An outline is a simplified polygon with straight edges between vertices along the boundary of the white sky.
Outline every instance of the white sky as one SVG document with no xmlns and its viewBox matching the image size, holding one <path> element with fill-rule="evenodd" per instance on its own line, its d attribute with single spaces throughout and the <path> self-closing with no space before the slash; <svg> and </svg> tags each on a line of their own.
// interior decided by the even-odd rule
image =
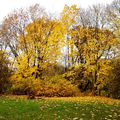
<svg viewBox="0 0 120 120">
<path fill-rule="evenodd" d="M 13 10 L 19 8 L 28 6 L 38 3 L 45 8 L 46 8 L 47 11 L 55 13 L 55 12 L 59 12 L 62 11 L 63 8 L 65 4 L 69 5 L 76 4 L 79 6 L 84 7 L 82 8 L 87 8 L 89 6 L 93 4 L 101 3 L 104 4 L 110 3 L 114 0 L 1 0 L 0 3 L 0 22 L 3 18 L 4 17 Z"/>
</svg>

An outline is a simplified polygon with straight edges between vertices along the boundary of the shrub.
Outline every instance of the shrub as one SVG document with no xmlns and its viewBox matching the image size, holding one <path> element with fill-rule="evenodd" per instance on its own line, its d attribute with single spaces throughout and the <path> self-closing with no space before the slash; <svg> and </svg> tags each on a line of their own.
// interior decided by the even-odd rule
<svg viewBox="0 0 120 120">
<path fill-rule="evenodd" d="M 76 96 L 79 91 L 76 86 L 75 86 L 69 81 L 68 81 L 60 76 L 61 75 L 56 75 L 58 76 L 52 77 L 52 78 L 48 80 L 49 79 L 43 80 L 37 79 L 31 78 L 33 77 L 25 78 L 17 77 L 13 76 L 11 82 L 12 83 L 11 92 L 14 94 L 24 94 L 38 96 L 46 96 L 48 97 L 59 96 L 63 97 L 68 96 Z"/>
<path fill-rule="evenodd" d="M 13 93 L 11 94 L 23 95 L 27 94 L 30 89 L 29 85 L 31 81 L 31 79 L 27 79 L 29 78 L 25 79 L 20 77 L 12 76 L 12 79 L 10 80 L 12 85 L 11 84 L 11 89 L 9 90 Z"/>
<path fill-rule="evenodd" d="M 71 85 L 71 82 L 66 80 L 66 79 L 59 75 L 57 75 L 51 78 L 51 79 L 46 81 L 45 84 L 45 96 L 63 96 L 61 97 L 70 96 L 75 96 L 79 91 L 76 86 L 75 87 L 72 83 Z"/>
<path fill-rule="evenodd" d="M 0 93 L 4 93 L 8 90 L 6 89 L 9 89 L 10 84 L 9 83 L 9 78 L 11 74 L 11 71 L 9 67 L 10 65 L 10 61 L 9 61 L 7 53 L 3 52 L 5 51 L 0 50 Z"/>
</svg>

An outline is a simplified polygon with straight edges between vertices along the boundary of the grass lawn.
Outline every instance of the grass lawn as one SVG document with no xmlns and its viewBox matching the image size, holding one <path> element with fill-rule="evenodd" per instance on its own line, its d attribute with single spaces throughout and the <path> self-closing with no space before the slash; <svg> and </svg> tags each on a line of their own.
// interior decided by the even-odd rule
<svg viewBox="0 0 120 120">
<path fill-rule="evenodd" d="M 39 100 L 33 100 L 21 99 L 13 97 L 0 97 L 0 120 L 120 120 L 120 101 L 118 100 L 114 100 L 106 98 L 92 97 L 83 97 L 63 98 L 46 98 Z"/>
</svg>

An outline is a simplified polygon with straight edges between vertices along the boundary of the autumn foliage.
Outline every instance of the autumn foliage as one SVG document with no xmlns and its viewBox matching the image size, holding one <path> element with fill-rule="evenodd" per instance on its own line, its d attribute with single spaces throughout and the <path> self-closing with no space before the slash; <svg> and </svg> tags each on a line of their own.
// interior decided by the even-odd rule
<svg viewBox="0 0 120 120">
<path fill-rule="evenodd" d="M 0 54 L 0 68 L 0 83 L 3 87 L 0 92 L 2 92 L 7 79 L 9 86 L 8 92 L 14 94 L 24 94 L 38 96 L 73 96 L 80 95 L 80 92 L 85 93 L 90 93 L 93 95 L 98 95 L 119 98 L 120 92 L 119 85 L 118 85 L 120 76 L 119 75 L 119 50 L 120 20 L 119 15 L 120 17 L 119 11 L 117 11 L 120 3 L 116 0 L 111 5 L 107 6 L 98 5 L 90 7 L 86 10 L 80 8 L 75 5 L 69 6 L 65 5 L 65 6 L 59 17 L 53 17 L 47 14 L 45 10 L 37 4 L 26 9 L 16 10 L 10 14 L 4 19 L 2 23 L 2 27 L 0 31 L 0 41 L 2 44 Z M 3 51 L 5 51 L 8 56 L 3 57 Z M 9 69 L 12 72 L 9 75 Z M 6 57 L 8 57 L 8 61 L 6 61 Z M 8 65 L 10 61 L 11 65 Z"/>
</svg>

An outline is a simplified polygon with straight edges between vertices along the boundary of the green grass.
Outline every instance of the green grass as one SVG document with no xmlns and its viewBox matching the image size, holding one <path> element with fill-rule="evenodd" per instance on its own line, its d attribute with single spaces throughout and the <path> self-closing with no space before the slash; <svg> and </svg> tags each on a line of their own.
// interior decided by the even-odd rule
<svg viewBox="0 0 120 120">
<path fill-rule="evenodd" d="M 110 102 L 112 104 L 107 104 L 107 103 L 97 99 L 96 102 L 94 99 L 94 101 L 84 98 L 83 99 L 82 97 L 83 101 L 77 101 L 73 100 L 73 101 L 66 98 L 65 99 L 57 100 L 53 99 L 35 100 L 16 99 L 12 99 L 4 97 L 0 97 L 0 120 L 120 120 L 120 103 L 118 102 L 114 102 L 114 100 Z M 85 101 L 83 100 L 85 99 Z"/>
</svg>

